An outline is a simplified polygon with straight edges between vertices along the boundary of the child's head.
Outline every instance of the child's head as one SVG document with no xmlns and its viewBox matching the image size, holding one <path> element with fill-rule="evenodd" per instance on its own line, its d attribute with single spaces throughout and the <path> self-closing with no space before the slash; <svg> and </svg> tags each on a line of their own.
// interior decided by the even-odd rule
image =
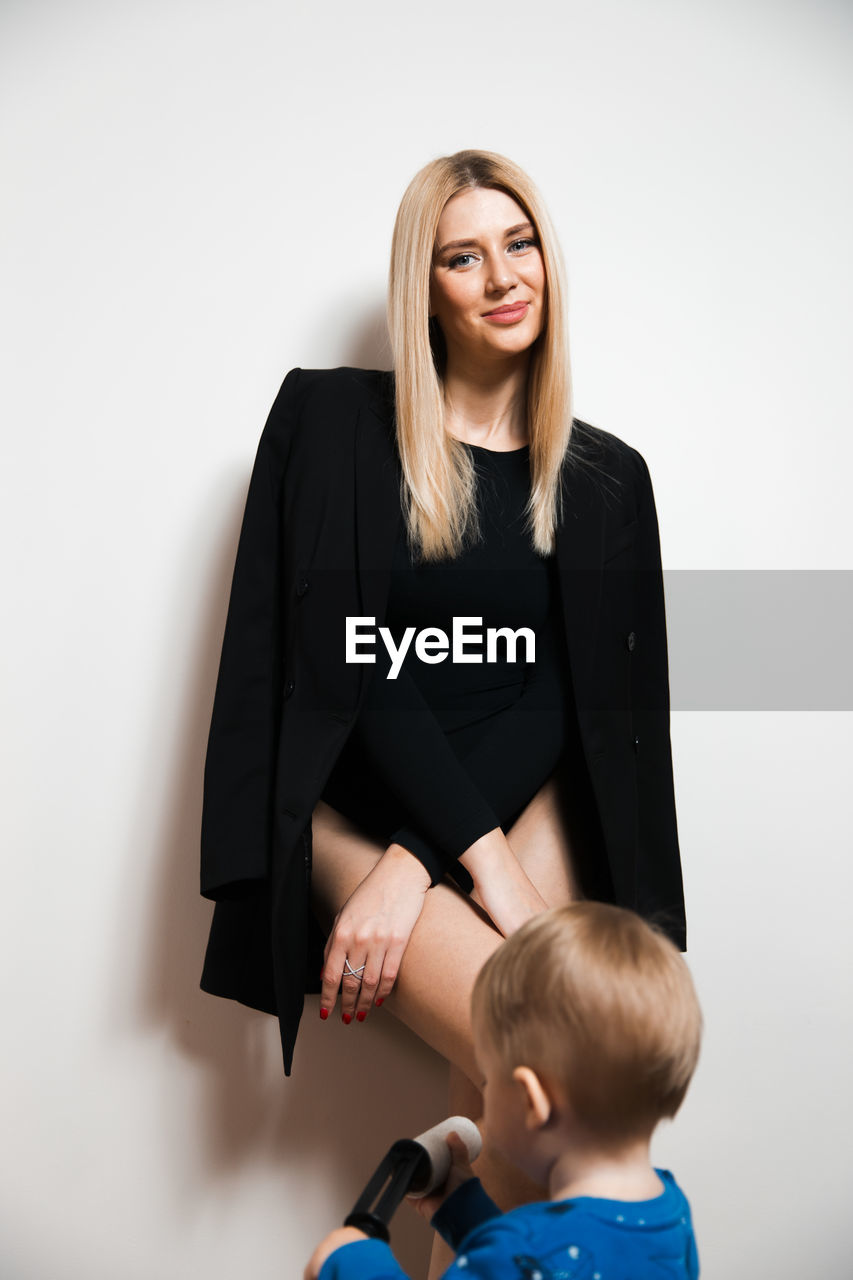
<svg viewBox="0 0 853 1280">
<path fill-rule="evenodd" d="M 684 1097 L 698 1058 L 702 1018 L 689 970 L 678 950 L 664 935 L 630 911 L 598 902 L 582 902 L 541 913 L 508 938 L 489 958 L 477 978 L 471 999 L 475 1041 L 508 1079 L 519 1065 L 531 1068 L 545 1085 L 563 1097 L 585 1130 L 605 1142 L 649 1135 L 661 1118 L 675 1115 Z"/>
</svg>

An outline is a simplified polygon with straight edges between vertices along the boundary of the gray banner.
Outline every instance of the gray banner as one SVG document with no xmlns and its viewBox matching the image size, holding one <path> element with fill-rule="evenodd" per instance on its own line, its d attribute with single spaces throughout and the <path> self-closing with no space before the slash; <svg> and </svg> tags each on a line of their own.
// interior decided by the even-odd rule
<svg viewBox="0 0 853 1280">
<path fill-rule="evenodd" d="M 853 711 L 853 570 L 666 570 L 664 575 L 669 653 L 671 704 L 673 710 L 792 710 Z"/>
</svg>

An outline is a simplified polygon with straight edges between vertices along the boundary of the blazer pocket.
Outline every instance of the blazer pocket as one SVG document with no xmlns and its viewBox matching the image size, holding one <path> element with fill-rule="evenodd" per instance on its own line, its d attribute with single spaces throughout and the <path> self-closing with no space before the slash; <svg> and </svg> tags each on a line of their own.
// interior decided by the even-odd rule
<svg viewBox="0 0 853 1280">
<path fill-rule="evenodd" d="M 635 519 L 608 535 L 605 541 L 603 563 L 606 564 L 620 553 L 634 544 L 637 534 L 639 521 Z"/>
</svg>

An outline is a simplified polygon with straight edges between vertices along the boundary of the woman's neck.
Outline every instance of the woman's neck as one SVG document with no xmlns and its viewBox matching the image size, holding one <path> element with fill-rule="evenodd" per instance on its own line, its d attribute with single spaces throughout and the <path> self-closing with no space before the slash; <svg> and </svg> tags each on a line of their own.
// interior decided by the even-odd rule
<svg viewBox="0 0 853 1280">
<path fill-rule="evenodd" d="M 527 416 L 527 385 L 528 365 L 526 361 L 492 367 L 461 368 L 449 365 L 443 379 L 446 428 L 450 434 L 468 443 L 494 449 L 514 449 L 528 443 Z"/>
</svg>

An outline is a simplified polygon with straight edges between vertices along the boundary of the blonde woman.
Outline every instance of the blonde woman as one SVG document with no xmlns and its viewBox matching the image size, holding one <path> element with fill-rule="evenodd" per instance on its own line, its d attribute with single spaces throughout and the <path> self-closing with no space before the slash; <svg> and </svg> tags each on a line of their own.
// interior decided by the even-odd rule
<svg viewBox="0 0 853 1280">
<path fill-rule="evenodd" d="M 287 1075 L 306 992 L 320 992 L 319 1015 L 358 1024 L 391 1011 L 448 1059 L 451 1110 L 479 1117 L 481 1101 L 468 1012 L 473 981 L 491 951 L 533 915 L 581 896 L 611 901 L 657 919 L 683 950 L 685 925 L 671 764 L 666 632 L 657 519 L 649 472 L 641 455 L 620 439 L 573 418 L 564 285 L 559 247 L 537 189 L 516 165 L 491 152 L 465 151 L 429 163 L 411 182 L 397 213 L 388 303 L 395 372 L 293 370 L 281 385 L 259 445 L 238 549 L 207 753 L 202 831 L 202 893 L 217 901 L 201 986 L 279 1016 Z M 542 1191 L 486 1150 L 476 1169 L 502 1209 L 539 1196 Z"/>
</svg>

